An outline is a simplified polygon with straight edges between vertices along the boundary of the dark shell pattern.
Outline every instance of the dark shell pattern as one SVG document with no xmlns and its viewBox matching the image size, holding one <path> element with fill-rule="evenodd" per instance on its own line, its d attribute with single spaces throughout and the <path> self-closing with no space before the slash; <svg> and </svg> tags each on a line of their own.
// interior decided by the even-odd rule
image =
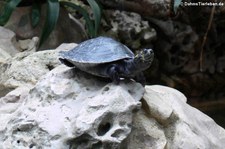
<svg viewBox="0 0 225 149">
<path fill-rule="evenodd" d="M 60 54 L 61 57 L 68 60 L 76 63 L 95 64 L 107 63 L 119 60 L 126 59 L 134 58 L 134 55 L 132 51 L 127 47 L 111 38 L 105 37 L 99 37 L 93 39 L 87 40 L 81 43 L 70 51 L 61 51 Z"/>
</svg>

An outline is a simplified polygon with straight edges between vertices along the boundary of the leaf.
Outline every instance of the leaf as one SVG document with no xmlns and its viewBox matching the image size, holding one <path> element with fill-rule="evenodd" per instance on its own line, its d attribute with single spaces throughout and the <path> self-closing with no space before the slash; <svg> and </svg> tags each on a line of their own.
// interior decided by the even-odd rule
<svg viewBox="0 0 225 149">
<path fill-rule="evenodd" d="M 41 7 L 39 3 L 33 3 L 32 8 L 31 19 L 31 23 L 34 28 L 37 26 L 40 20 L 41 12 Z"/>
<path fill-rule="evenodd" d="M 0 16 L 0 25 L 3 26 L 6 24 L 10 17 L 12 13 L 16 7 L 21 1 L 22 0 L 12 0 L 5 2 L 8 4 L 6 4 L 4 9 L 3 10 L 1 15 Z"/>
<path fill-rule="evenodd" d="M 87 0 L 92 9 L 94 15 L 95 27 L 95 32 L 94 36 L 96 36 L 100 25 L 101 17 L 101 9 L 98 4 L 95 0 Z"/>
<path fill-rule="evenodd" d="M 44 27 L 42 31 L 42 34 L 40 40 L 39 47 L 43 44 L 46 39 L 47 39 L 54 28 L 57 22 L 59 14 L 59 9 L 60 9 L 59 5 L 59 1 L 57 0 L 47 0 L 47 16 L 46 21 L 44 25 Z"/>
<path fill-rule="evenodd" d="M 174 4 L 173 9 L 175 13 L 176 14 L 178 7 L 181 5 L 182 1 L 183 0 L 174 0 Z"/>
<path fill-rule="evenodd" d="M 70 7 L 76 10 L 84 17 L 86 24 L 89 36 L 92 37 L 95 35 L 94 25 L 89 16 L 87 11 L 83 8 L 78 5 L 75 4 L 70 2 L 61 1 L 60 4 L 62 4 L 64 6 Z"/>
</svg>

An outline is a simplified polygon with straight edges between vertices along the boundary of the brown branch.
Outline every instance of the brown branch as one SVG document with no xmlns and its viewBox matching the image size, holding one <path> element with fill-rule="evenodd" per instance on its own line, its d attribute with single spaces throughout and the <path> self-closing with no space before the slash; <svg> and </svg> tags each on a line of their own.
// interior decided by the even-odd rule
<svg viewBox="0 0 225 149">
<path fill-rule="evenodd" d="M 211 12 L 208 25 L 207 29 L 203 38 L 203 40 L 201 46 L 200 59 L 199 58 L 200 64 L 200 70 L 202 73 L 203 69 L 203 58 L 204 46 L 206 42 L 209 30 L 210 30 L 214 15 L 215 11 L 215 6 L 213 6 Z"/>
</svg>

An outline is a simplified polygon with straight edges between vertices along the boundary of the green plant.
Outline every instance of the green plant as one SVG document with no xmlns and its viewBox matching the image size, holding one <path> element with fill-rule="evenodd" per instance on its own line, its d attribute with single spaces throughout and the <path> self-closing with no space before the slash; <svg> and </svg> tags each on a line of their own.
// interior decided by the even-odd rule
<svg viewBox="0 0 225 149">
<path fill-rule="evenodd" d="M 93 21 L 88 13 L 88 11 L 84 8 L 76 4 L 66 1 L 60 1 L 60 4 L 66 7 L 69 7 L 77 11 L 83 16 L 86 23 L 86 25 L 89 37 L 96 37 L 97 35 L 98 30 L 100 25 L 101 17 L 101 8 L 98 3 L 94 0 L 87 0 L 87 1 L 89 4 L 93 12 L 94 20 L 95 21 Z"/>
<path fill-rule="evenodd" d="M 47 4 L 47 15 L 44 27 L 43 28 L 42 33 L 40 39 L 39 46 L 41 46 L 44 42 L 47 39 L 54 28 L 57 22 L 59 14 L 60 6 L 66 7 L 70 7 L 82 14 L 85 20 L 87 28 L 87 32 L 89 36 L 89 37 L 93 37 L 97 36 L 97 33 L 100 25 L 101 15 L 101 10 L 98 3 L 94 0 L 87 0 L 93 12 L 94 17 L 94 21 L 91 19 L 87 11 L 87 10 L 80 6 L 71 2 L 55 0 L 44 0 Z M 4 8 L 0 16 L 0 25 L 3 26 L 6 24 L 15 8 L 20 4 L 20 3 L 25 1 L 29 2 L 32 0 L 5 0 L 6 3 Z M 41 8 L 40 6 L 43 1 L 37 0 L 33 0 L 32 6 L 31 17 L 31 23 L 34 28 L 37 26 L 40 20 Z"/>
</svg>

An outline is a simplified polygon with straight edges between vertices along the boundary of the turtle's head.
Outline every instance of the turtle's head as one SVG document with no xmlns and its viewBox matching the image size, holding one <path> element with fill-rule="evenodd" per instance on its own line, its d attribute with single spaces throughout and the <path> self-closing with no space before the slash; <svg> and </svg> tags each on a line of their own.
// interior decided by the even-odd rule
<svg viewBox="0 0 225 149">
<path fill-rule="evenodd" d="M 152 49 L 145 49 L 141 50 L 136 56 L 135 55 L 134 62 L 137 67 L 138 68 L 142 70 L 144 70 L 150 67 L 151 64 L 154 58 L 154 53 Z"/>
</svg>

